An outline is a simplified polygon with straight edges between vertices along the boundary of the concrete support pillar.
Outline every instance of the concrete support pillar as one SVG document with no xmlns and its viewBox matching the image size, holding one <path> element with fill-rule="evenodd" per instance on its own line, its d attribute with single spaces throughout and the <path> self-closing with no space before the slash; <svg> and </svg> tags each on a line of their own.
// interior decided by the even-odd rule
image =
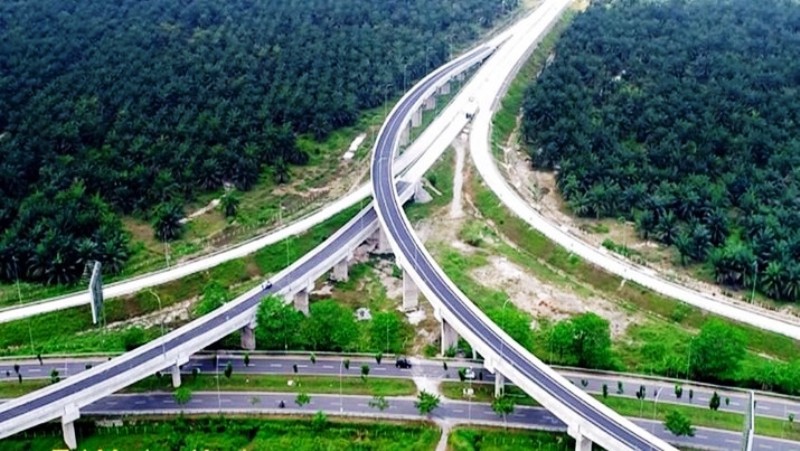
<svg viewBox="0 0 800 451">
<path fill-rule="evenodd" d="M 448 82 L 441 86 L 439 90 L 440 94 L 449 94 L 450 92 L 450 83 Z"/>
<path fill-rule="evenodd" d="M 406 270 L 403 270 L 403 310 L 407 312 L 418 309 L 419 304 L 419 300 L 418 298 L 419 292 L 418 288 L 411 277 Z"/>
<path fill-rule="evenodd" d="M 435 95 L 432 95 L 426 99 L 424 103 L 424 109 L 427 110 L 431 110 L 435 109 L 436 105 L 436 99 Z"/>
<path fill-rule="evenodd" d="M 417 127 L 421 125 L 422 121 L 422 108 L 415 110 L 412 115 L 411 122 L 411 127 Z"/>
<path fill-rule="evenodd" d="M 310 288 L 306 288 L 301 290 L 295 294 L 294 299 L 294 308 L 302 313 L 307 316 L 309 315 L 309 294 L 312 289 L 313 291 L 313 283 Z"/>
<path fill-rule="evenodd" d="M 392 253 L 392 249 L 387 237 L 384 231 L 379 228 L 371 238 L 372 241 L 376 242 L 376 246 L 372 252 L 374 254 L 383 255 Z"/>
<path fill-rule="evenodd" d="M 345 282 L 349 279 L 348 270 L 348 263 L 350 259 L 350 256 L 347 256 L 339 262 L 335 264 L 331 273 L 330 278 L 331 280 L 339 282 Z"/>
<path fill-rule="evenodd" d="M 181 377 L 180 366 L 181 365 L 177 364 L 171 367 L 172 384 L 174 388 L 177 388 L 181 386 Z"/>
<path fill-rule="evenodd" d="M 421 181 L 417 181 L 414 187 L 415 191 L 413 196 L 414 202 L 419 203 L 426 203 L 431 201 L 432 199 L 431 195 L 425 190 Z"/>
<path fill-rule="evenodd" d="M 442 355 L 445 355 L 446 351 L 451 348 L 455 348 L 458 343 L 458 335 L 454 328 L 450 324 L 445 321 L 441 321 L 441 351 Z"/>
<path fill-rule="evenodd" d="M 505 377 L 498 371 L 496 372 L 495 373 L 495 397 L 501 396 L 504 392 L 505 384 Z"/>
<path fill-rule="evenodd" d="M 404 146 L 408 144 L 409 143 L 410 133 L 410 127 L 407 125 L 405 125 L 402 130 L 400 134 L 399 140 L 399 144 L 400 146 Z"/>
<path fill-rule="evenodd" d="M 68 449 L 77 449 L 77 440 L 74 426 L 74 422 L 80 417 L 80 413 L 78 407 L 74 405 L 70 405 L 65 408 L 65 414 L 61 417 L 62 425 L 63 438 Z"/>
<path fill-rule="evenodd" d="M 256 341 L 254 331 L 257 325 L 255 316 L 249 324 L 243 327 L 240 332 L 241 338 L 241 348 L 248 350 L 255 350 L 256 346 Z"/>
<path fill-rule="evenodd" d="M 576 443 L 575 450 L 578 451 L 592 451 L 592 445 L 593 445 L 592 441 L 583 435 L 579 435 L 579 436 L 575 438 Z"/>
<path fill-rule="evenodd" d="M 68 449 L 72 450 L 77 448 L 77 442 L 75 430 L 74 426 L 74 422 L 62 422 L 62 426 L 63 438 L 66 445 Z"/>
</svg>

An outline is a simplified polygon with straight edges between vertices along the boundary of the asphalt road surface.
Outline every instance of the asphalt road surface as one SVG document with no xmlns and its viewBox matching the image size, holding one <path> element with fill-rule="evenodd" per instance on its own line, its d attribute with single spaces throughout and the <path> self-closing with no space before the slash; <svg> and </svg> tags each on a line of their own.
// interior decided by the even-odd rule
<svg viewBox="0 0 800 451">
<path fill-rule="evenodd" d="M 89 415 L 106 414 L 110 415 L 175 413 L 182 411 L 189 413 L 233 412 L 298 413 L 312 413 L 320 411 L 335 415 L 378 417 L 401 419 L 423 419 L 414 405 L 414 397 L 392 397 L 386 398 L 390 406 L 383 412 L 369 406 L 370 396 L 310 395 L 311 403 L 301 407 L 294 402 L 294 394 L 256 393 L 193 393 L 189 402 L 183 406 L 178 405 L 171 394 L 153 394 L 115 395 L 96 402 L 82 409 L 82 414 Z M 659 437 L 675 444 L 724 450 L 737 449 L 741 446 L 741 433 L 698 428 L 694 437 L 676 438 L 659 423 L 635 420 L 635 423 Z M 472 423 L 502 426 L 504 421 L 487 404 L 447 401 L 442 401 L 439 407 L 432 414 L 431 419 L 451 423 Z M 517 407 L 507 420 L 509 426 L 552 430 L 566 432 L 566 427 L 562 422 L 542 408 Z M 754 440 L 754 450 L 787 451 L 800 451 L 800 443 L 758 436 Z M 282 410 L 277 406 L 282 399 L 287 407 Z"/>
<path fill-rule="evenodd" d="M 361 364 L 366 363 L 370 365 L 370 377 L 394 377 L 411 378 L 418 377 L 457 381 L 459 368 L 472 368 L 476 376 L 475 382 L 494 382 L 494 375 L 483 369 L 479 363 L 448 361 L 448 370 L 444 370 L 441 361 L 417 359 L 412 358 L 413 365 L 411 369 L 395 368 L 394 359 L 384 358 L 379 366 L 373 358 L 351 358 L 350 370 L 345 369 L 340 358 L 318 357 L 316 364 L 312 364 L 308 357 L 252 356 L 248 367 L 244 365 L 242 354 L 221 354 L 218 361 L 219 371 L 223 371 L 228 362 L 232 363 L 235 374 L 293 374 L 293 365 L 298 365 L 298 374 L 339 376 L 341 370 L 344 376 L 359 377 Z M 713 389 L 684 383 L 682 398 L 675 396 L 674 383 L 632 378 L 628 376 L 601 375 L 568 371 L 558 371 L 579 387 L 592 394 L 602 394 L 602 386 L 606 383 L 610 395 L 635 399 L 635 394 L 641 385 L 645 386 L 646 400 L 652 401 L 658 395 L 659 403 L 690 405 L 707 408 Z M 96 365 L 105 361 L 101 359 L 71 359 L 65 360 L 47 359 L 42 366 L 36 361 L 19 361 L 20 371 L 24 380 L 50 377 L 51 370 L 56 369 L 62 378 L 84 371 L 87 364 Z M 756 394 L 756 412 L 758 416 L 769 417 L 786 420 L 791 412 L 800 419 L 800 400 Z M 719 411 L 744 413 L 748 396 L 738 390 L 716 390 L 723 399 Z M 215 369 L 215 357 L 206 355 L 192 356 L 192 360 L 181 368 L 184 373 L 190 373 L 196 367 L 204 374 L 213 373 Z M 1 361 L 0 366 L 0 380 L 5 379 L 16 381 L 17 377 L 13 367 L 14 361 Z M 618 393 L 618 381 L 623 381 L 623 394 Z M 693 399 L 689 398 L 689 389 L 694 391 Z M 731 401 L 726 406 L 725 397 Z"/>
</svg>

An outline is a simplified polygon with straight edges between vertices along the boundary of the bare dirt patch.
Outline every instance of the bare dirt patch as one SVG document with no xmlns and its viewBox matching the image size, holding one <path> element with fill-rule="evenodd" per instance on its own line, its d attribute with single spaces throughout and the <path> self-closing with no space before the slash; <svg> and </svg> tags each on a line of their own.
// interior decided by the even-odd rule
<svg viewBox="0 0 800 451">
<path fill-rule="evenodd" d="M 543 317 L 555 320 L 564 319 L 580 313 L 592 312 L 608 320 L 611 324 L 611 332 L 613 339 L 623 336 L 629 324 L 636 321 L 636 317 L 629 314 L 612 302 L 594 296 L 587 298 L 549 284 L 544 283 L 519 266 L 501 256 L 492 256 L 488 258 L 489 264 L 476 269 L 471 272 L 472 278 L 494 289 L 505 291 L 511 298 L 513 303 L 521 309 L 537 317 Z"/>
<path fill-rule="evenodd" d="M 612 301 L 594 296 L 583 296 L 567 289 L 554 286 L 539 279 L 528 270 L 519 266 L 499 255 L 489 255 L 488 260 L 489 264 L 473 270 L 470 275 L 475 281 L 491 288 L 506 291 L 517 307 L 537 317 L 543 317 L 558 320 L 580 313 L 591 311 L 607 319 L 611 324 L 612 336 L 617 337 L 623 335 L 628 325 L 636 320 L 636 316 L 629 314 Z M 459 239 L 459 232 L 468 222 L 477 218 L 478 214 L 471 201 L 469 191 L 463 188 L 470 185 L 464 181 L 475 175 L 471 165 L 465 165 L 458 184 L 454 179 L 454 202 L 448 207 L 435 212 L 414 225 L 415 230 L 422 240 L 432 249 L 436 249 L 440 243 L 467 256 L 481 251 Z M 457 197 L 461 214 L 454 216 L 452 214 Z M 498 243 L 486 240 L 490 250 Z M 516 248 L 516 244 L 501 237 L 509 245 Z M 458 153 L 458 144 L 453 143 Z M 460 194 L 456 194 L 456 185 Z M 463 150 L 468 150 L 465 144 Z"/>
<path fill-rule="evenodd" d="M 162 320 L 164 324 L 183 323 L 187 321 L 191 318 L 191 308 L 198 299 L 197 296 L 193 298 L 177 303 L 169 307 L 134 318 L 128 320 L 111 323 L 106 326 L 110 329 L 122 329 L 135 326 L 143 328 L 160 327 Z"/>
</svg>

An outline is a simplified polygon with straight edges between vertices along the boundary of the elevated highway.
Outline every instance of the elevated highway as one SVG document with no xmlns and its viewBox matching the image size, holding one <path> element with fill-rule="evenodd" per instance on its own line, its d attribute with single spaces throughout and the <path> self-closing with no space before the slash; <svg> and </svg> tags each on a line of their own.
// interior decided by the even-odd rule
<svg viewBox="0 0 800 451">
<path fill-rule="evenodd" d="M 443 348 L 456 340 L 456 333 L 467 340 L 485 359 L 485 365 L 500 376 L 495 379 L 502 386 L 504 376 L 510 379 L 566 424 L 569 432 L 577 441 L 577 450 L 590 450 L 593 442 L 613 450 L 673 450 L 670 445 L 624 418 L 577 388 L 515 342 L 469 301 L 466 297 L 444 274 L 418 239 L 402 209 L 403 202 L 394 184 L 394 171 L 392 162 L 402 136 L 424 102 L 462 66 L 471 65 L 488 57 L 495 49 L 483 45 L 432 73 L 409 91 L 393 109 L 379 133 L 372 162 L 371 173 L 374 197 L 380 225 L 396 255 L 398 264 L 417 284 L 435 310 L 438 319 L 442 320 L 442 342 Z M 531 39 L 515 36 L 494 56 L 492 64 L 498 64 L 496 60 L 516 63 L 531 47 Z M 570 2 L 566 0 L 551 0 L 544 3 L 533 16 L 531 24 L 553 22 Z M 481 84 L 483 73 L 478 71 L 473 82 Z M 492 67 L 492 74 L 497 77 L 498 71 Z M 409 179 L 409 184 L 417 181 Z"/>
<path fill-rule="evenodd" d="M 0 438 L 6 437 L 39 424 L 61 418 L 66 444 L 73 449 L 77 447 L 74 424 L 82 408 L 158 371 L 170 370 L 175 387 L 180 385 L 180 366 L 189 361 L 189 356 L 232 333 L 242 329 L 243 343 L 256 326 L 256 308 L 265 296 L 278 294 L 307 306 L 308 294 L 315 280 L 332 268 L 345 263 L 353 249 L 378 231 L 377 215 L 371 205 L 361 212 L 327 240 L 291 266 L 274 276 L 270 289 L 255 288 L 211 313 L 137 349 L 48 387 L 0 405 Z M 457 102 L 443 112 L 443 118 L 450 117 L 456 125 L 445 122 L 427 138 L 427 144 L 442 151 L 464 125 L 456 120 L 455 114 L 462 111 Z M 412 152 L 408 157 L 401 157 L 401 165 L 414 163 L 411 174 L 422 174 L 435 161 L 435 157 L 420 158 Z M 414 194 L 415 185 L 399 183 L 396 189 L 403 203 Z M 451 77 L 456 76 L 470 65 L 451 65 L 446 66 Z M 510 35 L 510 30 L 491 40 L 496 45 Z"/>
</svg>

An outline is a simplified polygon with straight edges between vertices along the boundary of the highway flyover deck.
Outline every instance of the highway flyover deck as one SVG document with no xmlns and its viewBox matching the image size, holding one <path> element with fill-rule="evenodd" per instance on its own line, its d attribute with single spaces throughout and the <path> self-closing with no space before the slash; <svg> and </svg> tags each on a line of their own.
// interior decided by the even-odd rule
<svg viewBox="0 0 800 451">
<path fill-rule="evenodd" d="M 674 449 L 669 444 L 640 428 L 579 390 L 513 341 L 510 337 L 498 328 L 463 295 L 446 277 L 417 239 L 404 213 L 394 185 L 393 160 L 400 138 L 411 116 L 438 84 L 448 79 L 450 71 L 464 65 L 472 65 L 487 57 L 493 48 L 479 47 L 453 62 L 437 70 L 412 88 L 394 108 L 379 133 L 372 162 L 372 185 L 381 226 L 397 255 L 397 259 L 403 269 L 409 272 L 436 310 L 439 317 L 453 327 L 494 367 L 570 426 L 570 434 L 577 437 L 580 449 L 587 449 L 585 437 L 607 449 L 668 450 Z"/>
</svg>

